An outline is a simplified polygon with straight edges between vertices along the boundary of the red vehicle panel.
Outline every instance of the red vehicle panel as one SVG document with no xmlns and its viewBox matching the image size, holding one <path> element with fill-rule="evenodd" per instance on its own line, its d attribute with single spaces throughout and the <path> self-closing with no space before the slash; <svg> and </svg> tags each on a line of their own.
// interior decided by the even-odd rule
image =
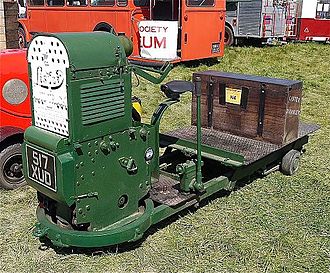
<svg viewBox="0 0 330 273">
<path fill-rule="evenodd" d="M 13 189 L 25 184 L 24 177 L 22 171 L 21 144 L 23 137 L 24 130 L 31 125 L 30 94 L 29 89 L 28 70 L 28 66 L 26 58 L 26 50 L 5 50 L 0 52 L 0 88 L 1 92 L 0 99 L 0 186 L 7 189 Z"/>
<path fill-rule="evenodd" d="M 28 79 L 28 67 L 26 57 L 26 50 L 18 50 L 15 49 L 11 50 L 5 50 L 0 52 L 0 59 L 1 75 L 0 79 L 1 99 L 1 106 L 0 110 L 1 118 L 1 127 L 7 127 L 5 126 L 16 127 L 25 130 L 31 123 L 30 97 Z M 22 88 L 18 85 L 23 82 L 27 88 L 27 94 L 22 94 L 23 98 L 16 98 L 20 95 L 16 92 L 22 92 L 22 90 L 12 90 L 16 87 Z M 6 95 L 10 97 L 6 99 L 4 96 L 4 90 L 6 84 L 12 93 Z M 21 80 L 18 82 L 9 82 L 14 80 Z"/>
<path fill-rule="evenodd" d="M 330 41 L 330 20 L 324 19 L 301 18 L 300 18 L 299 21 L 299 30 L 298 35 L 299 35 L 298 39 L 304 41 L 304 40 L 325 41 Z"/>
</svg>

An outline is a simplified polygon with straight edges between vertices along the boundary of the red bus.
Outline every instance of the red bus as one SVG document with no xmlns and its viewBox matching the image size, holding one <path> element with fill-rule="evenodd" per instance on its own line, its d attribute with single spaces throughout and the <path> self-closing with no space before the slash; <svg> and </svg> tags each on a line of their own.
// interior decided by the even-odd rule
<svg viewBox="0 0 330 273">
<path fill-rule="evenodd" d="M 68 32 L 101 31 L 115 32 L 119 35 L 125 35 L 132 40 L 134 47 L 132 59 L 149 59 L 176 62 L 218 57 L 223 56 L 224 50 L 225 0 L 65 0 L 27 0 L 26 18 L 19 18 L 20 26 L 19 30 L 20 44 L 23 48 L 34 34 L 40 32 Z"/>
</svg>

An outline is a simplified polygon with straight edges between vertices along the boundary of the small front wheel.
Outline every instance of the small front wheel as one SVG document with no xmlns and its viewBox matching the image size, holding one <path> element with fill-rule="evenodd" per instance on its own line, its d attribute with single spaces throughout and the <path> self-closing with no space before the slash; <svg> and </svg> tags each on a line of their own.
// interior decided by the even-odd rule
<svg viewBox="0 0 330 273">
<path fill-rule="evenodd" d="M 299 167 L 299 163 L 301 154 L 299 151 L 295 150 L 290 150 L 287 154 L 286 153 L 282 159 L 281 167 L 281 171 L 283 174 L 291 176 L 292 175 L 297 172 L 297 171 Z"/>
<path fill-rule="evenodd" d="M 11 145 L 4 149 L 0 153 L 0 187 L 11 190 L 17 188 L 26 184 L 23 173 L 22 168 L 22 161 L 21 144 L 17 143 Z"/>
</svg>

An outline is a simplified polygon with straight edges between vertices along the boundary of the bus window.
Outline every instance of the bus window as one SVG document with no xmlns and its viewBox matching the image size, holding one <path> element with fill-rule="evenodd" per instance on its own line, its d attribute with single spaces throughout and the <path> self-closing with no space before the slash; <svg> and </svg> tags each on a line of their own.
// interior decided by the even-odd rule
<svg viewBox="0 0 330 273">
<path fill-rule="evenodd" d="M 92 0 L 91 3 L 92 6 L 114 6 L 115 2 L 115 0 Z"/>
<path fill-rule="evenodd" d="M 233 11 L 231 12 L 237 11 L 237 3 L 233 2 L 227 2 L 226 9 L 226 11 L 230 11 L 228 12 Z"/>
<path fill-rule="evenodd" d="M 50 6 L 64 6 L 64 0 L 47 0 L 47 5 Z"/>
<path fill-rule="evenodd" d="M 187 6 L 214 6 L 214 1 L 216 0 L 187 0 Z"/>
<path fill-rule="evenodd" d="M 70 6 L 86 6 L 87 4 L 87 0 L 69 0 L 68 2 L 67 0 L 67 5 Z"/>
<path fill-rule="evenodd" d="M 138 7 L 140 7 L 149 6 L 150 4 L 149 0 L 134 0 L 134 5 Z"/>
<path fill-rule="evenodd" d="M 117 6 L 127 6 L 128 2 L 127 0 L 117 0 Z"/>
<path fill-rule="evenodd" d="M 43 6 L 44 4 L 44 0 L 29 0 L 29 5 L 32 6 Z"/>
<path fill-rule="evenodd" d="M 17 3 L 18 3 L 18 7 L 19 11 L 18 16 L 20 18 L 26 18 L 26 0 L 18 0 Z"/>
<path fill-rule="evenodd" d="M 330 17 L 330 0 L 322 0 L 324 1 L 319 1 L 321 2 L 317 4 L 317 11 L 316 18 L 321 19 L 329 19 Z"/>
<path fill-rule="evenodd" d="M 156 20 L 163 20 L 167 21 L 172 20 L 177 20 L 178 8 L 178 4 L 174 2 L 176 1 L 174 0 L 154 0 L 153 13 L 152 11 L 153 19 Z"/>
</svg>

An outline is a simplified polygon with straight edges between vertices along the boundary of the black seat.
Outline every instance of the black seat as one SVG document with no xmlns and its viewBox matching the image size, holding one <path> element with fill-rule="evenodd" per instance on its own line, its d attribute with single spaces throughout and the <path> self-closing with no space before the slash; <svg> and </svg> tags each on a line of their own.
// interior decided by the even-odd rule
<svg viewBox="0 0 330 273">
<path fill-rule="evenodd" d="M 180 95 L 188 91 L 193 92 L 194 88 L 194 84 L 192 82 L 188 81 L 179 80 L 175 80 L 161 85 L 161 90 L 168 98 L 176 100 L 180 98 Z"/>
</svg>

